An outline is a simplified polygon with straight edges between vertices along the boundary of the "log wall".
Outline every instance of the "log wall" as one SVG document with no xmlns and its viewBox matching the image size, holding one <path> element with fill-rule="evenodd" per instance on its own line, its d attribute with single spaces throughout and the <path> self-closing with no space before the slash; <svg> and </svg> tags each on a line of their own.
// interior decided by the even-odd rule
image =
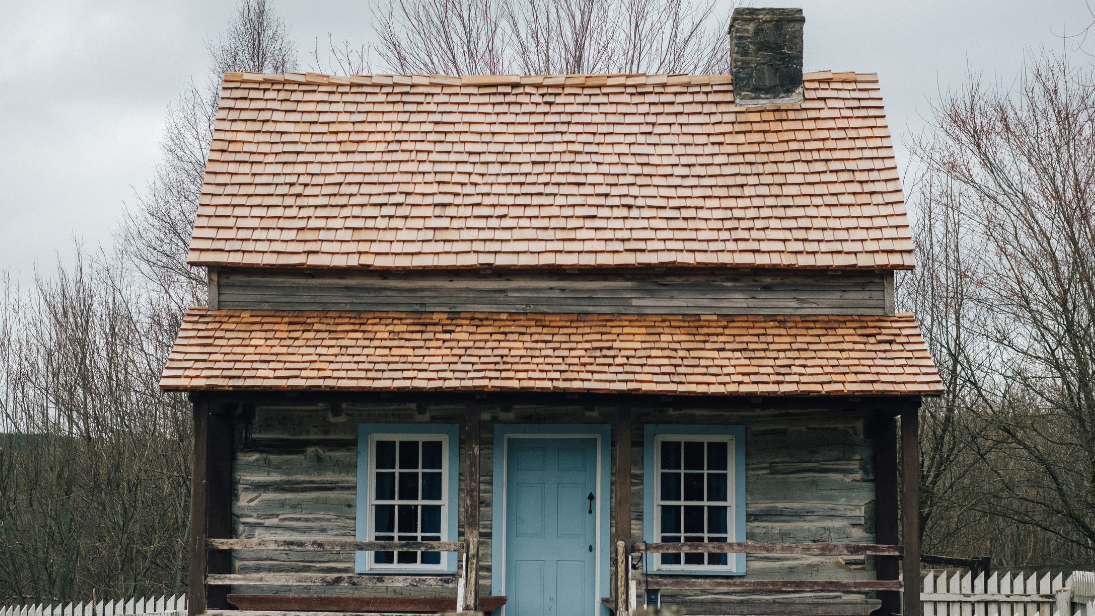
<svg viewBox="0 0 1095 616">
<path fill-rule="evenodd" d="M 643 424 L 652 423 L 746 425 L 747 541 L 793 542 L 874 543 L 874 481 L 871 442 L 864 433 L 865 416 L 852 411 L 740 411 L 633 407 L 632 449 L 632 541 L 643 542 Z M 289 403 L 254 407 L 239 418 L 236 438 L 233 513 L 237 538 L 278 538 L 293 537 L 353 539 L 355 534 L 358 423 L 463 423 L 465 405 L 394 403 L 296 405 Z M 492 521 L 493 423 L 613 423 L 613 407 L 512 406 L 501 407 L 483 403 L 480 408 L 482 423 L 481 495 L 480 499 L 481 595 L 490 595 Z M 747 579 L 810 579 L 851 580 L 874 579 L 873 557 L 749 556 Z M 232 557 L 236 573 L 297 572 L 353 574 L 354 554 L 235 550 Z M 235 588 L 234 593 L 262 594 L 452 595 L 453 589 L 438 588 L 343 586 L 326 588 Z M 701 591 L 663 591 L 664 600 L 688 597 L 694 602 L 717 598 L 719 594 Z M 465 483 L 461 464 L 460 493 L 454 503 L 462 503 Z"/>
</svg>

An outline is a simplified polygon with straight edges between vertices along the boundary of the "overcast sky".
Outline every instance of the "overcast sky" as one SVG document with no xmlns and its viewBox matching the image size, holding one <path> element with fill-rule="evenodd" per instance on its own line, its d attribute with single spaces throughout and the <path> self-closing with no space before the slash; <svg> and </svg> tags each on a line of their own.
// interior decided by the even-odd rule
<svg viewBox="0 0 1095 616">
<path fill-rule="evenodd" d="M 159 0 L 0 0 L 0 201 L 0 266 L 27 283 L 35 270 L 53 269 L 57 259 L 70 260 L 75 237 L 90 248 L 109 245 L 127 201 L 149 181 L 159 158 L 159 141 L 168 105 L 191 81 L 207 77 L 207 42 L 219 35 L 235 8 L 231 0 L 171 2 Z M 754 2 L 754 6 L 804 7 L 805 13 L 805 70 L 828 69 L 878 73 L 901 169 L 908 163 L 903 141 L 924 127 L 929 101 L 940 91 L 960 85 L 970 69 L 1010 83 L 1029 52 L 1045 47 L 1058 52 L 1063 48 L 1062 34 L 1077 34 L 1093 20 L 1084 0 L 802 0 Z M 277 0 L 275 7 L 287 23 L 305 61 L 317 37 L 366 43 L 372 36 L 370 4 L 362 0 Z M 1085 49 L 1095 51 L 1094 40 Z"/>
</svg>

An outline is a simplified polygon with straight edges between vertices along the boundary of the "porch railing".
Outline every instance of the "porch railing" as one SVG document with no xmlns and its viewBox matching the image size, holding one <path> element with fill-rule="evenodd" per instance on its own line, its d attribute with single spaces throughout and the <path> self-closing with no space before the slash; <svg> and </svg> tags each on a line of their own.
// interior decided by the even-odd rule
<svg viewBox="0 0 1095 616">
<path fill-rule="evenodd" d="M 653 574 L 643 575 L 643 584 L 646 588 L 661 589 L 733 590 L 748 591 L 827 592 L 901 592 L 904 586 L 900 580 L 750 580 L 719 576 L 705 577 Z M 900 557 L 904 554 L 903 547 L 895 545 L 807 543 L 792 544 L 776 543 L 709 543 L 688 542 L 684 543 L 634 543 L 630 552 L 634 555 L 669 553 L 743 553 L 749 555 L 802 555 L 839 556 L 843 555 Z M 619 582 L 630 578 L 628 568 L 630 559 L 618 558 L 616 605 L 616 614 L 624 614 L 638 607 L 636 594 L 637 580 L 632 580 L 626 589 Z M 616 546 L 621 556 L 625 550 L 621 540 Z"/>
<path fill-rule="evenodd" d="M 456 587 L 455 606 L 457 611 L 478 609 L 478 594 L 474 572 L 478 572 L 478 539 L 473 538 L 466 542 L 403 542 L 291 539 L 206 539 L 207 548 L 214 550 L 266 550 L 352 552 L 362 551 L 377 552 L 421 551 L 457 553 L 457 568 L 454 574 L 421 575 L 359 574 L 267 573 L 243 574 L 205 574 L 205 584 L 211 586 L 263 586 L 267 585 L 290 586 L 371 586 L 375 585 L 426 588 Z M 206 612 L 211 616 L 238 616 L 241 611 L 211 609 Z"/>
</svg>

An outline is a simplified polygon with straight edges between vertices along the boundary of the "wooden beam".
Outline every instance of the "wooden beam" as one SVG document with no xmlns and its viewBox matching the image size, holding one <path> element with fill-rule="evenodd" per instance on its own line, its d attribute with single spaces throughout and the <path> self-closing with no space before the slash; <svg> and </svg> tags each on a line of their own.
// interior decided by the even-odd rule
<svg viewBox="0 0 1095 616">
<path fill-rule="evenodd" d="M 207 305 L 210 310 L 217 310 L 219 306 L 219 288 L 218 279 L 219 273 L 217 268 L 211 267 L 207 269 Z"/>
<path fill-rule="evenodd" d="M 780 555 L 875 555 L 900 556 L 903 552 L 901 546 L 893 545 L 863 544 L 836 544 L 814 543 L 791 544 L 769 543 L 715 543 L 638 543 L 634 545 L 633 553 L 734 553 Z"/>
<path fill-rule="evenodd" d="M 456 597 L 394 596 L 382 596 L 250 595 L 230 594 L 228 598 L 229 602 L 242 610 L 280 611 L 335 612 L 391 611 L 396 612 L 432 612 L 450 611 L 456 609 Z M 496 610 L 506 603 L 506 597 L 487 596 L 479 598 L 484 612 L 489 612 Z"/>
<path fill-rule="evenodd" d="M 889 271 L 884 274 L 884 310 L 886 315 L 894 315 L 896 310 L 894 271 Z"/>
<path fill-rule="evenodd" d="M 227 411 L 228 405 L 213 402 L 203 397 L 195 397 L 193 408 L 194 449 L 192 463 L 190 565 L 188 615 L 193 616 L 202 614 L 208 609 L 227 608 L 228 587 L 211 587 L 203 583 L 208 573 L 219 574 L 230 572 L 230 552 L 210 548 L 206 541 L 210 539 L 231 538 L 232 453 L 234 438 L 233 419 Z"/>
<path fill-rule="evenodd" d="M 875 417 L 870 426 L 871 435 L 874 445 L 874 472 L 876 489 L 875 506 L 875 540 L 880 544 L 900 544 L 898 473 L 898 447 L 896 421 L 894 417 L 887 415 L 880 415 Z M 897 580 L 899 576 L 899 559 L 892 556 L 880 556 L 876 560 L 876 580 Z M 882 603 L 880 613 L 887 615 L 899 614 L 901 599 L 898 593 L 890 592 L 880 592 L 879 597 Z"/>
<path fill-rule="evenodd" d="M 204 577 L 208 585 L 241 586 L 355 586 L 438 588 L 454 587 L 456 583 L 454 576 L 447 574 L 428 576 L 349 574 L 306 574 L 261 573 L 257 574 L 209 574 Z"/>
<path fill-rule="evenodd" d="M 720 577 L 702 578 L 679 576 L 648 576 L 643 583 L 649 588 L 668 589 L 775 591 L 853 592 L 898 591 L 903 587 L 901 581 L 887 581 L 869 580 L 847 581 L 797 580 L 786 581 L 772 580 L 748 580 Z"/>
<path fill-rule="evenodd" d="M 904 553 L 903 558 L 903 575 L 906 585 L 903 594 L 903 614 L 921 614 L 920 592 L 919 531 L 919 478 L 920 464 L 918 440 L 918 423 L 919 405 L 904 408 L 901 413 L 902 469 L 902 517 Z"/>
<path fill-rule="evenodd" d="M 188 616 L 197 616 L 206 612 L 205 583 L 207 549 L 206 514 L 206 482 L 208 419 L 208 402 L 196 397 L 193 400 L 193 437 L 190 530 L 190 541 L 189 548 L 190 556 Z"/>
<path fill-rule="evenodd" d="M 801 396 L 700 395 L 680 394 L 667 401 L 662 394 L 621 394 L 535 391 L 536 404 L 546 405 L 661 408 L 671 406 L 680 410 L 698 409 L 734 411 L 739 410 L 756 411 L 760 410 L 785 411 L 799 416 L 815 412 L 837 412 L 861 415 L 879 411 L 897 414 L 897 409 L 914 398 L 907 395 L 851 396 L 823 395 Z M 336 391 L 299 390 L 291 391 L 269 390 L 223 390 L 219 391 L 203 391 L 201 395 L 213 401 L 267 405 L 343 403 L 347 404 L 392 403 L 460 405 L 473 400 L 478 404 L 505 405 L 529 404 L 529 393 L 519 392 L 412 391 L 388 391 L 370 390 Z M 476 396 L 484 395 L 485 399 L 475 400 Z"/>
<path fill-rule="evenodd" d="M 236 405 L 226 404 L 210 404 L 207 422 L 206 509 L 206 537 L 214 539 L 231 538 L 233 533 L 232 516 L 232 502 L 233 484 L 232 465 L 235 436 L 235 420 L 232 412 Z M 231 572 L 231 552 L 226 550 L 207 550 L 206 574 L 221 574 Z M 206 586 L 206 609 L 219 609 L 228 608 L 227 595 L 230 589 L 226 586 L 212 587 Z"/>
<path fill-rule="evenodd" d="M 672 604 L 683 609 L 683 613 L 692 616 L 710 615 L 727 616 L 732 615 L 751 616 L 868 616 L 878 607 L 879 601 L 866 599 L 852 600 L 828 600 L 796 597 L 791 599 L 769 597 L 764 599 L 744 599 L 714 600 L 702 598 L 693 600 L 678 598 L 673 599 Z"/>
<path fill-rule="evenodd" d="M 461 542 L 395 542 L 373 541 L 292 539 L 207 539 L 207 545 L 212 548 L 226 550 L 278 550 L 301 551 L 328 551 L 332 552 L 349 551 L 426 551 L 463 553 L 465 544 Z"/>
<path fill-rule="evenodd" d="M 466 404 L 465 423 L 465 485 L 464 520 L 464 535 L 468 548 L 467 584 L 464 609 L 478 611 L 478 585 L 479 579 L 478 556 L 480 490 L 481 477 L 480 468 L 480 411 L 478 402 L 473 401 Z"/>
<path fill-rule="evenodd" d="M 616 586 L 617 614 L 626 614 L 628 610 L 629 589 L 628 582 L 630 568 L 629 563 L 632 550 L 631 523 L 631 488 L 632 484 L 631 453 L 632 412 L 629 406 L 621 406 L 616 409 L 614 426 L 615 446 L 615 498 L 614 509 L 617 553 Z"/>
</svg>

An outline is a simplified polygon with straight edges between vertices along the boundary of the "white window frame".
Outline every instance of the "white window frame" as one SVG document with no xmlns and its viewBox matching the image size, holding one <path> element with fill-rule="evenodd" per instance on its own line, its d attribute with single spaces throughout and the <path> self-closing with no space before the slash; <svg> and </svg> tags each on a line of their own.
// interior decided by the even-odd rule
<svg viewBox="0 0 1095 616">
<path fill-rule="evenodd" d="M 727 522 L 727 542 L 735 542 L 735 522 L 737 510 L 736 495 L 736 439 L 734 435 L 700 435 L 665 433 L 654 434 L 653 444 L 654 448 L 653 456 L 655 477 L 653 482 L 653 525 L 655 542 L 663 544 L 661 528 L 663 502 L 661 496 L 661 458 L 663 441 L 720 442 L 727 443 Z M 700 574 L 704 572 L 722 573 L 735 571 L 735 559 L 732 553 L 727 555 L 727 565 L 685 564 L 683 553 L 680 565 L 663 564 L 659 555 L 652 559 L 655 570 L 666 571 L 684 571 Z M 711 505 L 711 501 L 696 502 L 705 507 Z M 675 501 L 673 507 L 679 502 L 682 509 L 688 501 Z M 681 539 L 685 536 L 682 517 Z M 684 472 L 682 450 L 682 477 Z M 682 498 L 684 486 L 681 482 Z M 720 501 L 712 504 L 719 505 Z M 710 533 L 704 533 L 705 537 Z M 709 472 L 703 471 L 705 475 Z"/>
<path fill-rule="evenodd" d="M 375 541 L 375 504 L 393 504 L 398 505 L 404 503 L 421 506 L 425 503 L 431 505 L 436 505 L 438 501 L 402 501 L 398 500 L 377 502 L 375 497 L 377 441 L 431 441 L 440 440 L 442 444 L 441 511 L 441 526 L 439 536 L 443 542 L 449 535 L 449 508 L 450 504 L 449 483 L 449 449 L 450 445 L 448 435 L 443 433 L 384 433 L 374 432 L 369 434 L 369 451 L 366 505 L 368 509 L 367 517 L 368 521 L 367 536 L 369 541 Z M 447 570 L 445 552 L 442 552 L 439 564 L 405 563 L 375 563 L 374 552 L 367 552 L 367 570 L 419 571 L 426 572 L 443 572 Z M 398 444 L 397 447 L 397 468 L 391 471 L 398 474 Z M 392 521 L 398 530 L 398 518 Z M 392 533 L 398 542 L 398 531 Z M 416 534 L 422 537 L 421 526 Z M 421 444 L 418 451 L 421 458 Z M 383 469 L 386 473 L 390 469 Z"/>
</svg>

